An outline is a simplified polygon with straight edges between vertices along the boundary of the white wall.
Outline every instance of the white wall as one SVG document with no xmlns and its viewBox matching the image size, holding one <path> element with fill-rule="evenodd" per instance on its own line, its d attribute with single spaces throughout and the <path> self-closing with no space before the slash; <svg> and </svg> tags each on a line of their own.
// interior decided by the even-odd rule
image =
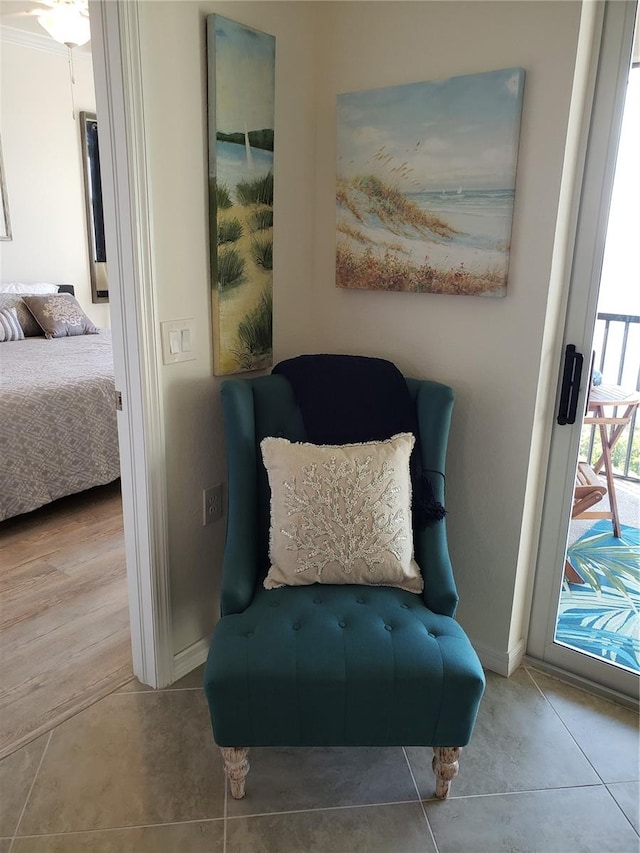
<svg viewBox="0 0 640 853">
<path fill-rule="evenodd" d="M 313 311 L 318 323 L 312 345 L 318 349 L 388 356 L 410 375 L 439 379 L 455 387 L 456 399 L 448 457 L 447 500 L 450 549 L 461 599 L 459 619 L 487 660 L 506 660 L 513 603 L 532 426 L 566 132 L 580 16 L 579 2 L 399 2 L 361 3 L 327 3 L 324 60 L 318 104 L 316 270 Z M 526 75 L 508 291 L 504 299 L 435 295 L 346 291 L 334 288 L 335 97 L 338 93 L 511 67 L 525 67 Z"/>
<path fill-rule="evenodd" d="M 87 244 L 79 121 L 73 121 L 68 63 L 65 53 L 55 53 L 2 41 L 0 53 L 1 97 L 0 115 L 4 165 L 13 237 L 12 241 L 0 243 L 0 275 L 3 282 L 17 281 L 28 282 L 43 281 L 74 284 L 80 304 L 93 322 L 102 327 L 110 326 L 108 304 L 92 304 Z M 75 94 L 77 109 L 95 112 L 95 99 L 91 61 L 88 54 L 83 58 L 77 56 L 75 63 Z"/>
<path fill-rule="evenodd" d="M 208 239 L 205 14 L 217 12 L 276 36 L 276 108 L 275 201 L 278 222 L 274 240 L 275 359 L 286 357 L 304 348 L 313 280 L 313 261 L 315 152 L 314 147 L 315 68 L 313 47 L 314 15 L 311 3 L 154 2 L 141 4 L 140 14 L 146 130 L 151 174 L 155 283 L 159 321 L 195 317 L 195 360 L 162 367 L 167 455 L 169 539 L 174 650 L 179 653 L 209 634 L 218 615 L 217 593 L 224 536 L 224 521 L 202 527 L 202 489 L 226 479 L 218 381 L 212 374 Z"/>
<path fill-rule="evenodd" d="M 495 659 L 506 658 L 514 615 L 513 600 L 532 427 L 580 11 L 578 2 L 362 2 L 348 3 L 178 1 L 140 4 L 145 112 L 151 171 L 155 280 L 160 320 L 195 317 L 197 360 L 162 368 L 166 422 L 174 648 L 178 653 L 207 635 L 216 617 L 216 592 L 224 533 L 223 525 L 200 526 L 201 489 L 225 478 L 218 382 L 211 374 L 210 294 L 208 274 L 205 13 L 217 12 L 277 36 L 274 301 L 274 360 L 307 351 L 353 352 L 388 357 L 413 376 L 437 378 L 454 386 L 457 395 L 448 460 L 448 524 L 452 558 L 461 595 L 460 619 L 479 648 Z M 334 285 L 335 214 L 335 97 L 337 93 L 490 70 L 519 65 L 527 70 L 508 294 L 502 299 L 337 290 Z"/>
</svg>

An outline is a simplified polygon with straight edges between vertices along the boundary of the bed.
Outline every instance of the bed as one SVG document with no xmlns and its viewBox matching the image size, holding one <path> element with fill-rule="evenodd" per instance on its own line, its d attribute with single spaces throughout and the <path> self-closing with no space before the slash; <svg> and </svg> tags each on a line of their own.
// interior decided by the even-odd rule
<svg viewBox="0 0 640 853">
<path fill-rule="evenodd" d="M 0 521 L 35 509 L 61 497 L 111 482 L 119 476 L 119 461 L 111 335 L 110 330 L 100 329 L 98 333 L 48 339 L 42 336 L 0 343 Z"/>
</svg>

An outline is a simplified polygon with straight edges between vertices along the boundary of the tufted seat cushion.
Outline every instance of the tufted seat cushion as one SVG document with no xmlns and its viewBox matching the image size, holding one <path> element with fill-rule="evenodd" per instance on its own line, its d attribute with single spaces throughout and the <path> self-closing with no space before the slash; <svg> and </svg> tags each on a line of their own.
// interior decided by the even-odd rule
<svg viewBox="0 0 640 853">
<path fill-rule="evenodd" d="M 223 616 L 216 628 L 212 642 L 218 653 L 209 656 L 205 677 L 205 691 L 209 700 L 215 739 L 219 746 L 466 745 L 470 739 L 485 681 L 474 652 L 462 629 L 452 618 L 431 612 L 419 596 L 397 589 L 383 587 L 314 585 L 273 590 L 257 589 L 250 605 L 243 612 Z"/>
</svg>

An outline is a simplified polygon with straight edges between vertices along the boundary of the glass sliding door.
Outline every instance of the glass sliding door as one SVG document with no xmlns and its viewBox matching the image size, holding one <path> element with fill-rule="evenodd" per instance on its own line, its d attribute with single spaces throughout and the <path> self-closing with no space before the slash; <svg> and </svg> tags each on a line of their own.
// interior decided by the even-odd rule
<svg viewBox="0 0 640 853">
<path fill-rule="evenodd" d="M 564 341 L 569 344 L 550 456 L 528 650 L 532 657 L 630 696 L 637 696 L 640 667 L 640 278 L 638 243 L 640 202 L 638 164 L 640 116 L 640 68 L 630 67 L 636 3 L 605 3 L 601 45 L 582 190 Z"/>
</svg>

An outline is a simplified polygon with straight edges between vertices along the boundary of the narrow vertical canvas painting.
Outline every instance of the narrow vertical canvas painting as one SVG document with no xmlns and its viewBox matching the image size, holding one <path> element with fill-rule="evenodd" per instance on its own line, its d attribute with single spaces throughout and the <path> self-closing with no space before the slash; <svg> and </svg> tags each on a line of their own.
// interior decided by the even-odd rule
<svg viewBox="0 0 640 853">
<path fill-rule="evenodd" d="M 336 282 L 339 287 L 397 291 L 502 296 L 506 293 L 518 147 L 525 71 L 517 67 L 498 71 L 339 95 L 337 106 L 337 229 Z"/>
<path fill-rule="evenodd" d="M 215 375 L 225 375 L 268 367 L 272 362 L 273 178 L 275 61 L 275 37 L 217 15 L 209 15 L 207 19 L 209 173 L 209 192 L 214 368 Z"/>
</svg>

